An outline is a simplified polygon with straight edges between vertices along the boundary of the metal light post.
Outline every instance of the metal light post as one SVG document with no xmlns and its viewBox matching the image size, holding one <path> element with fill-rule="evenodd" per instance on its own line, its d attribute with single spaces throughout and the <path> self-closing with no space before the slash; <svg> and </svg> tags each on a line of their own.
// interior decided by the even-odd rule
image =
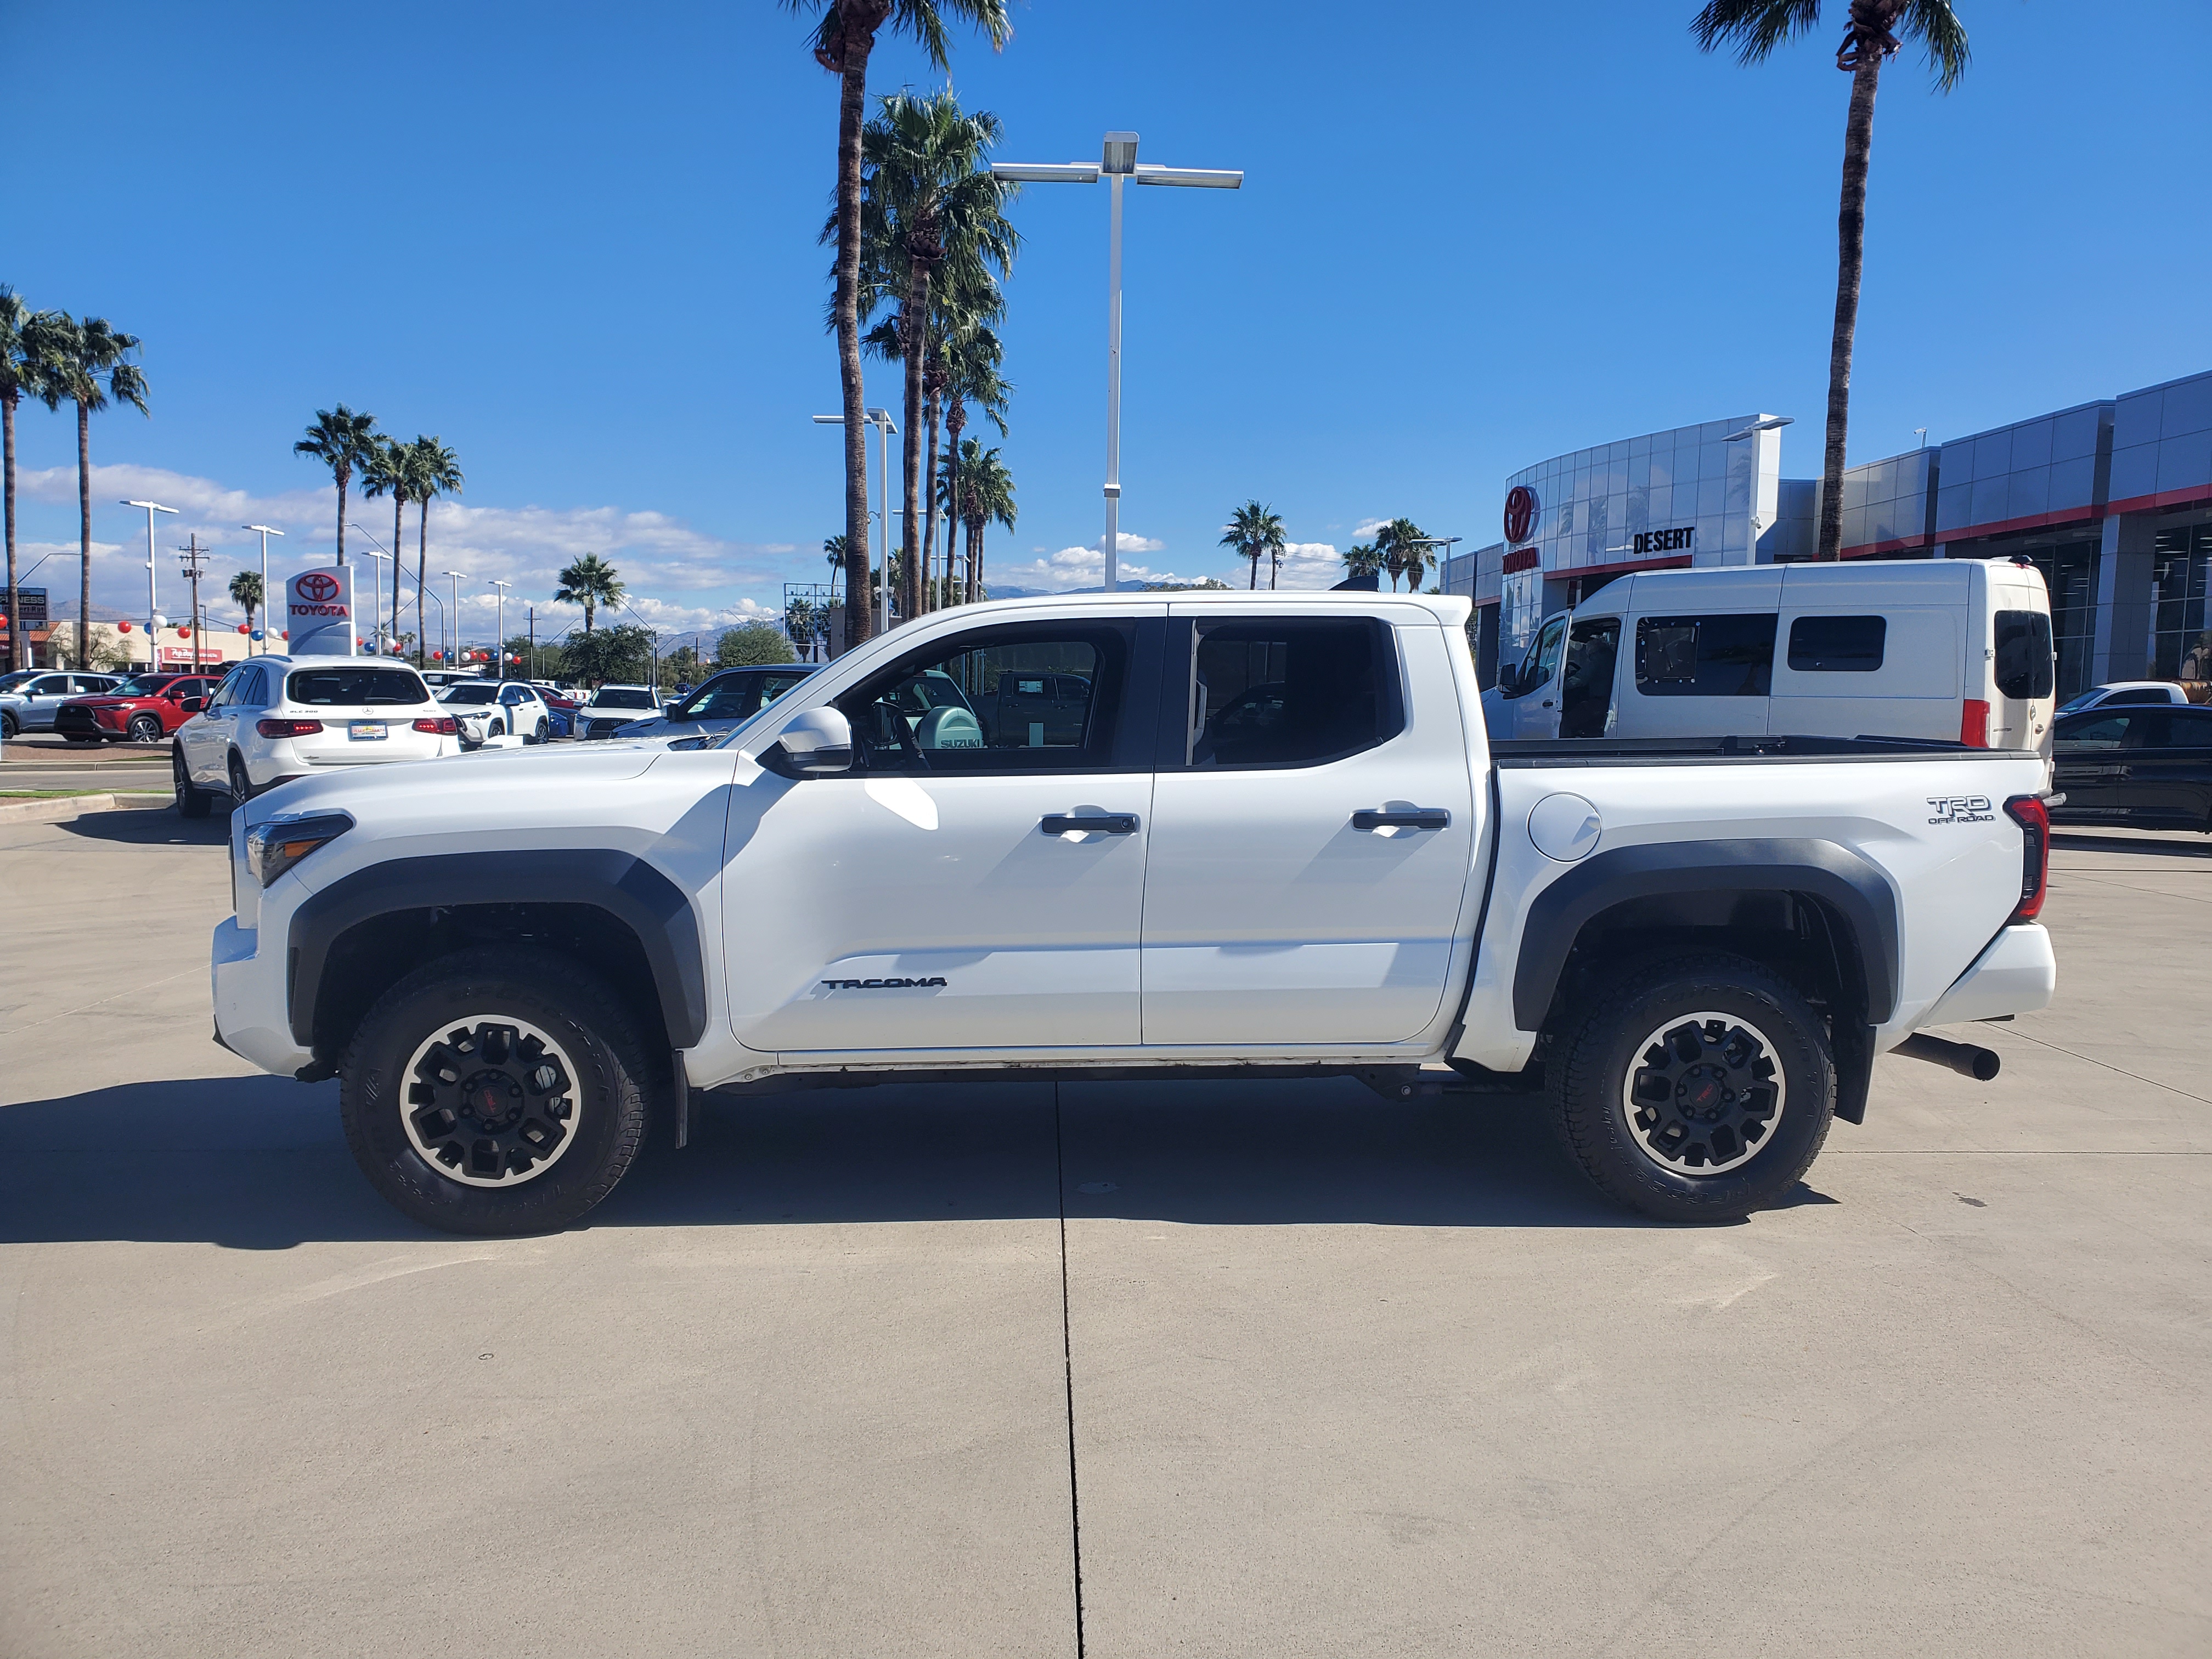
<svg viewBox="0 0 2212 1659">
<path fill-rule="evenodd" d="M 505 677 L 506 642 L 503 628 L 503 605 L 505 591 L 513 585 L 511 581 L 494 579 L 487 583 L 498 590 L 495 604 L 496 611 L 495 678 L 503 680 Z"/>
<path fill-rule="evenodd" d="M 462 648 L 459 637 L 460 625 L 458 596 L 458 580 L 467 577 L 467 573 L 447 570 L 441 573 L 448 576 L 451 583 L 453 638 L 451 649 L 447 659 L 447 668 L 451 669 L 458 660 Z"/>
<path fill-rule="evenodd" d="M 158 672 L 158 633 L 160 623 L 158 607 L 154 523 L 154 514 L 160 513 L 175 514 L 179 510 L 148 501 L 125 500 L 120 504 L 145 509 L 147 515 L 147 568 L 149 571 L 149 604 L 148 620 L 149 672 Z M 83 621 L 88 642 L 89 621 Z"/>
<path fill-rule="evenodd" d="M 260 533 L 263 625 L 260 655 L 268 653 L 268 622 L 272 603 L 269 581 L 267 539 L 271 534 L 281 538 L 285 534 L 281 530 L 258 524 L 249 524 L 240 526 Z"/>
<path fill-rule="evenodd" d="M 382 588 L 381 565 L 385 562 L 397 562 L 396 558 L 371 548 L 367 556 L 379 562 L 379 569 L 374 577 L 377 591 L 372 594 L 372 649 L 375 654 L 383 655 L 389 642 L 381 615 L 381 593 Z M 396 612 L 392 625 L 396 632 Z"/>
<path fill-rule="evenodd" d="M 879 408 L 864 411 L 864 423 L 875 427 L 881 436 L 879 463 L 879 496 L 883 507 L 878 517 L 881 538 L 880 579 L 876 631 L 879 635 L 888 632 L 890 626 L 890 581 L 888 563 L 889 556 L 888 452 L 890 437 L 899 433 L 889 410 Z M 842 426 L 845 418 L 841 415 L 813 416 L 814 422 Z"/>
<path fill-rule="evenodd" d="M 1121 406 L 1122 186 L 1129 179 L 1140 185 L 1234 189 L 1241 187 L 1243 171 L 1176 168 L 1136 162 L 1139 135 L 1129 132 L 1106 133 L 1100 163 L 1038 164 L 992 163 L 993 176 L 1012 181 L 1094 183 L 1103 174 L 1109 182 L 1109 209 L 1107 476 L 1103 489 L 1105 502 L 1104 587 L 1110 593 L 1118 586 L 1119 424 Z"/>
</svg>

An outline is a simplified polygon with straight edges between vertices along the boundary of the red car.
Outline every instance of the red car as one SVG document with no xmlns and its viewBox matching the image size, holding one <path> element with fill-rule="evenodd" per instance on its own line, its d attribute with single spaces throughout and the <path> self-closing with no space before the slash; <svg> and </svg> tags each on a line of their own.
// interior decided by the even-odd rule
<svg viewBox="0 0 2212 1659">
<path fill-rule="evenodd" d="M 123 740 L 149 744 L 164 739 L 198 711 L 220 682 L 220 675 L 154 673 L 137 676 L 107 693 L 73 698 L 61 704 L 55 714 L 55 730 L 74 744 Z"/>
</svg>

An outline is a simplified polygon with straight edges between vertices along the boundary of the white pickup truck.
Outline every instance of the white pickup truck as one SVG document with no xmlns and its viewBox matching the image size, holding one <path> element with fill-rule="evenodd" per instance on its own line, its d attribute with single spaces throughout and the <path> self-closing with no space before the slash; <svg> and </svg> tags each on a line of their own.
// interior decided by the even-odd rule
<svg viewBox="0 0 2212 1659">
<path fill-rule="evenodd" d="M 698 1095 L 927 1076 L 1354 1075 L 1390 1097 L 1462 1088 L 1524 1093 L 1599 1188 L 1650 1216 L 1734 1219 L 1790 1192 L 1838 1118 L 1862 1121 L 1875 1054 L 1898 1048 L 1993 1076 L 1990 1051 L 1916 1033 L 2044 1006 L 2057 975 L 2039 911 L 2047 863 L 2046 765 L 2035 752 L 1827 738 L 1489 744 L 1457 598 L 1225 594 L 1022 599 L 938 612 L 849 653 L 720 739 L 484 754 L 295 781 L 246 803 L 231 821 L 234 908 L 212 946 L 217 1041 L 273 1073 L 339 1080 L 343 1124 L 368 1178 L 409 1216 L 454 1232 L 514 1234 L 572 1223 L 616 1186 L 657 1114 L 683 1145 Z"/>
</svg>

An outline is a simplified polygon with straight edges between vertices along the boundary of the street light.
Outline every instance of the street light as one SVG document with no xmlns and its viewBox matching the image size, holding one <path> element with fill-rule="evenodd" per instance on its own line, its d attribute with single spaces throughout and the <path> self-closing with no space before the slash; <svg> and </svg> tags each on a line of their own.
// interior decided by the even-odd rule
<svg viewBox="0 0 2212 1659">
<path fill-rule="evenodd" d="M 268 652 L 267 635 L 269 631 L 267 625 L 271 602 L 269 583 L 267 538 L 272 534 L 282 538 L 285 532 L 264 525 L 250 524 L 240 526 L 260 533 L 263 626 L 260 653 L 264 654 Z"/>
<path fill-rule="evenodd" d="M 505 591 L 513 585 L 510 581 L 494 579 L 487 583 L 498 590 L 495 604 L 496 612 L 495 677 L 503 680 L 505 674 L 505 637 L 503 629 L 503 605 Z"/>
<path fill-rule="evenodd" d="M 1725 435 L 1721 441 L 1732 442 L 1748 438 L 1760 432 L 1777 429 L 1793 423 L 1795 417 L 1776 416 L 1756 421 L 1738 431 Z"/>
<path fill-rule="evenodd" d="M 147 515 L 147 568 L 149 571 L 149 672 L 158 672 L 158 635 L 159 621 L 154 523 L 154 514 L 160 513 L 176 514 L 179 510 L 149 501 L 125 500 L 121 504 L 146 510 Z M 80 646 L 88 647 L 89 620 L 82 617 Z M 88 648 L 80 650 L 80 656 L 88 655 Z"/>
<path fill-rule="evenodd" d="M 1115 592 L 1118 583 L 1119 428 L 1121 403 L 1122 185 L 1129 179 L 1140 185 L 1234 189 L 1241 187 L 1243 171 L 1177 168 L 1137 163 L 1138 134 L 1110 131 L 1104 136 L 1100 163 L 1038 164 L 992 163 L 993 176 L 1012 181 L 1094 183 L 1103 173 L 1110 184 L 1107 476 L 1103 489 L 1106 509 L 1104 589 Z"/>
<path fill-rule="evenodd" d="M 453 638 L 451 650 L 447 659 L 449 670 L 458 659 L 461 650 L 461 642 L 459 637 L 460 617 L 458 598 L 458 580 L 467 577 L 467 574 L 452 570 L 441 572 L 449 577 L 451 584 Z"/>
<path fill-rule="evenodd" d="M 384 635 L 384 625 L 381 619 L 381 562 L 389 562 L 395 563 L 395 585 L 400 565 L 397 553 L 385 553 L 371 534 L 357 524 L 349 520 L 346 524 L 374 549 L 380 550 L 369 556 L 379 560 L 380 568 L 375 577 L 376 591 L 372 593 L 372 641 L 381 640 Z M 397 629 L 398 604 L 395 597 L 394 612 L 392 621 L 392 635 L 396 639 Z"/>
<path fill-rule="evenodd" d="M 882 437 L 879 465 L 879 493 L 883 506 L 879 519 L 882 539 L 881 576 L 876 631 L 880 634 L 889 632 L 890 593 L 889 555 L 888 453 L 889 438 L 899 433 L 889 410 L 878 408 L 864 411 L 864 424 L 876 427 Z M 816 423 L 842 425 L 845 418 L 841 415 L 818 415 L 811 417 Z M 863 546 L 864 563 L 867 549 Z"/>
</svg>

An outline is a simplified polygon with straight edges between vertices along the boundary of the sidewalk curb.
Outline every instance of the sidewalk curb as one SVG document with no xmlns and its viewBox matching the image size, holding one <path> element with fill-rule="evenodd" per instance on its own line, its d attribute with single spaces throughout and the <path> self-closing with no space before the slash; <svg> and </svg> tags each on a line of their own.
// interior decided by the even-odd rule
<svg viewBox="0 0 2212 1659">
<path fill-rule="evenodd" d="M 78 796 L 12 801 L 0 800 L 0 824 L 23 823 L 52 823 L 68 821 L 88 811 L 159 809 L 173 805 L 173 796 L 167 793 L 118 794 L 109 793 Z"/>
</svg>

